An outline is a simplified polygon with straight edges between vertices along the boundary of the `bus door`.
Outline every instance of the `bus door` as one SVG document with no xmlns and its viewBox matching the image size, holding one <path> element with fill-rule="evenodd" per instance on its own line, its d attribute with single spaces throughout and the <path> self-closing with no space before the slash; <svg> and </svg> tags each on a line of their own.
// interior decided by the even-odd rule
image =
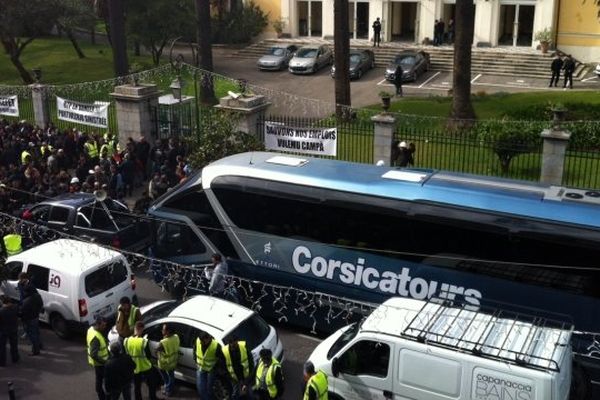
<svg viewBox="0 0 600 400">
<path fill-rule="evenodd" d="M 154 224 L 153 253 L 155 257 L 177 263 L 186 265 L 211 263 L 211 256 L 218 250 L 198 227 L 190 220 L 182 216 L 181 219 L 160 219 L 154 220 Z"/>
</svg>

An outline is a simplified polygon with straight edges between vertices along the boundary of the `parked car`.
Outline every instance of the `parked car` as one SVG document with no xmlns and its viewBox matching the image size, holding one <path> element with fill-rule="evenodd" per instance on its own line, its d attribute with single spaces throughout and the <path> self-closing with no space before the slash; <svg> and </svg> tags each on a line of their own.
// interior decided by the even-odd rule
<svg viewBox="0 0 600 400">
<path fill-rule="evenodd" d="M 598 64 L 595 69 L 595 71 L 594 71 L 598 78 L 599 77 L 600 79 L 600 64 Z"/>
<path fill-rule="evenodd" d="M 324 44 L 320 46 L 306 46 L 299 49 L 289 63 L 289 72 L 297 74 L 309 74 L 314 73 L 324 66 L 333 64 L 333 54 L 330 48 Z"/>
<path fill-rule="evenodd" d="M 108 198 L 99 202 L 92 193 L 74 193 L 61 195 L 26 208 L 22 213 L 22 218 L 44 225 L 61 232 L 87 240 L 120 248 L 136 251 L 146 248 L 149 244 L 151 239 L 149 228 L 149 222 L 130 213 L 126 205 L 118 201 Z"/>
<path fill-rule="evenodd" d="M 402 68 L 403 72 L 403 81 L 416 81 L 420 75 L 429 70 L 430 60 L 429 54 L 423 51 L 410 51 L 403 51 L 395 56 L 392 62 L 386 67 L 385 78 L 389 81 L 393 81 L 394 79 L 396 68 L 399 64 Z"/>
<path fill-rule="evenodd" d="M 140 308 L 145 326 L 144 334 L 148 337 L 151 354 L 156 358 L 156 349 L 162 337 L 162 325 L 168 323 L 180 339 L 180 357 L 175 373 L 176 378 L 191 383 L 195 383 L 197 367 L 193 355 L 193 345 L 202 332 L 208 333 L 222 345 L 233 337 L 246 341 L 247 345 L 250 348 L 257 366 L 259 355 L 259 351 L 263 348 L 271 349 L 274 357 L 282 362 L 283 356 L 283 347 L 276 330 L 254 311 L 234 303 L 214 297 L 202 295 L 197 295 L 184 302 L 174 300 L 166 301 L 158 301 Z M 109 341 L 118 340 L 118 334 L 114 326 L 108 334 Z"/>
<path fill-rule="evenodd" d="M 290 60 L 291 60 L 298 48 L 294 45 L 288 45 L 286 46 L 282 45 L 280 46 L 276 46 L 270 47 L 264 55 L 257 61 L 257 65 L 260 70 L 281 70 L 287 68 Z"/>
<path fill-rule="evenodd" d="M 374 68 L 375 64 L 374 54 L 371 50 L 361 49 L 350 49 L 349 69 L 350 79 L 360 79 L 362 75 L 371 69 Z M 333 79 L 335 76 L 335 66 L 332 66 L 331 71 L 331 75 Z"/>
</svg>

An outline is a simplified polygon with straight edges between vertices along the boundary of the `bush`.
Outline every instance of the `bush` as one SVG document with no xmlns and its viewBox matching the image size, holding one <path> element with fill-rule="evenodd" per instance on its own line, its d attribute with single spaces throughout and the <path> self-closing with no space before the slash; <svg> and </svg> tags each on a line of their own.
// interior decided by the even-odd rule
<svg viewBox="0 0 600 400">
<path fill-rule="evenodd" d="M 240 9 L 226 14 L 222 20 L 212 19 L 212 27 L 213 43 L 238 44 L 248 43 L 254 37 L 261 33 L 268 24 L 268 15 L 263 12 L 258 5 L 251 1 L 249 4 L 245 5 Z"/>
<path fill-rule="evenodd" d="M 510 121 L 505 119 L 498 121 L 488 121 L 477 124 L 475 128 L 477 132 L 477 138 L 487 147 L 488 145 L 497 156 L 500 163 L 501 169 L 504 174 L 508 173 L 512 159 L 518 155 L 528 153 L 536 149 L 541 143 L 540 133 L 549 124 L 544 122 L 534 122 Z"/>
</svg>

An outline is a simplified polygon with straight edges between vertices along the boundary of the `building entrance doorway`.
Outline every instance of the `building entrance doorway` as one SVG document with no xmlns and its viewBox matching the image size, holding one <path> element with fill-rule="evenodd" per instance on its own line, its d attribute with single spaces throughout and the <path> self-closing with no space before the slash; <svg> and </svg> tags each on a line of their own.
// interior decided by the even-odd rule
<svg viewBox="0 0 600 400">
<path fill-rule="evenodd" d="M 418 27 L 419 9 L 419 2 L 396 2 L 392 1 L 390 9 L 391 17 L 387 20 L 391 21 L 390 25 L 390 40 L 393 41 L 416 42 L 418 36 L 417 25 Z"/>
<path fill-rule="evenodd" d="M 364 38 L 368 38 L 369 32 L 369 2 L 349 2 L 349 15 L 350 37 L 355 39 Z"/>
<path fill-rule="evenodd" d="M 298 22 L 299 36 L 309 36 L 322 37 L 322 1 L 314 1 L 311 0 L 307 1 L 297 1 L 298 13 Z"/>
<path fill-rule="evenodd" d="M 535 5 L 513 4 L 502 4 L 500 8 L 499 41 L 499 45 L 518 46 L 531 46 L 533 38 L 533 25 L 535 13 Z"/>
</svg>

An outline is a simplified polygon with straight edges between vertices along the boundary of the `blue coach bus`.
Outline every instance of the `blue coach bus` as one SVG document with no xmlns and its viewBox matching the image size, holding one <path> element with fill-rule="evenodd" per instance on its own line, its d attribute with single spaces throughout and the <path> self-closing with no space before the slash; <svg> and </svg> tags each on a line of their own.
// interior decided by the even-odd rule
<svg viewBox="0 0 600 400">
<path fill-rule="evenodd" d="M 154 246 L 157 257 L 185 264 L 208 263 L 213 252 L 221 252 L 234 261 L 233 273 L 248 278 L 293 286 L 370 302 L 380 302 L 391 296 L 403 296 L 422 299 L 438 296 L 463 302 L 474 307 L 489 301 L 525 307 L 540 313 L 548 312 L 569 315 L 583 339 L 575 344 L 587 382 L 593 374 L 595 333 L 600 331 L 600 192 L 448 172 L 401 169 L 269 153 L 255 152 L 227 157 L 211 164 L 154 203 L 149 212 L 161 225 Z"/>
</svg>

